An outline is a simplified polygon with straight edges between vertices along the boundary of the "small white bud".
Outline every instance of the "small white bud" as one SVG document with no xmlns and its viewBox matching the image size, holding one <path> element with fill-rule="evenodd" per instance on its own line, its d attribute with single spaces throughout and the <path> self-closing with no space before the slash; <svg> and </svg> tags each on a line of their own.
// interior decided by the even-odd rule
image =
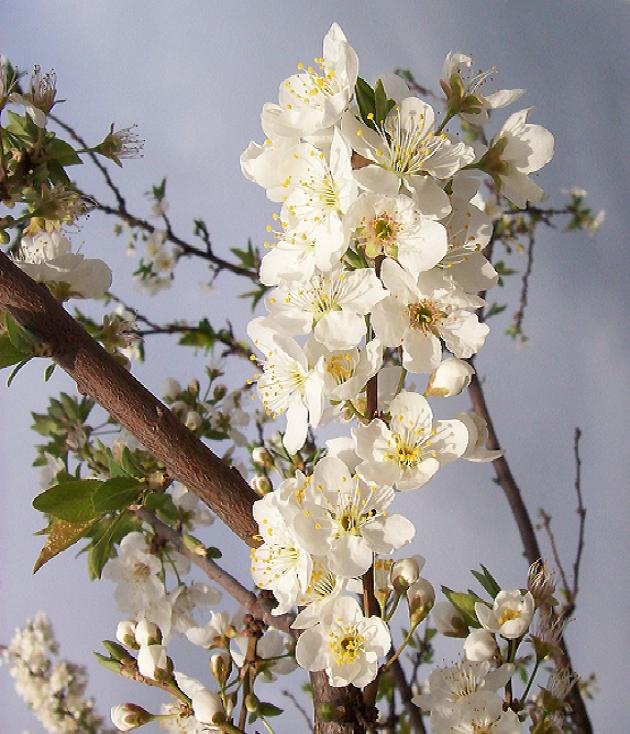
<svg viewBox="0 0 630 734">
<path fill-rule="evenodd" d="M 407 598 L 409 606 L 410 618 L 413 624 L 417 625 L 428 615 L 435 601 L 435 591 L 432 585 L 425 579 L 421 577 L 407 589 Z"/>
<path fill-rule="evenodd" d="M 131 620 L 125 620 L 118 623 L 116 631 L 116 638 L 119 642 L 127 647 L 133 648 L 137 648 L 137 644 L 135 635 L 136 623 Z"/>
<path fill-rule="evenodd" d="M 428 397 L 449 397 L 459 395 L 470 384 L 472 376 L 475 371 L 471 365 L 464 361 L 453 357 L 445 360 L 434 370 L 429 379 L 427 387 L 424 394 Z"/>
<path fill-rule="evenodd" d="M 390 574 L 390 580 L 396 591 L 401 594 L 405 592 L 408 588 L 418 580 L 425 561 L 421 556 L 416 556 L 410 558 L 402 559 L 394 562 L 391 567 Z"/>
<path fill-rule="evenodd" d="M 432 616 L 433 622 L 440 633 L 446 636 L 462 638 L 467 636 L 468 632 L 468 627 L 463 618 L 458 611 L 450 601 L 442 601 L 435 604 L 432 610 Z"/>
<path fill-rule="evenodd" d="M 168 664 L 166 652 L 166 648 L 161 645 L 149 645 L 140 647 L 137 659 L 138 670 L 141 675 L 155 680 L 159 670 L 162 671 L 167 669 Z"/>
<path fill-rule="evenodd" d="M 135 625 L 135 640 L 137 644 L 142 647 L 152 645 L 159 645 L 162 641 L 162 635 L 161 631 L 157 625 L 143 618 Z"/>
<path fill-rule="evenodd" d="M 111 720 L 118 730 L 123 732 L 130 731 L 141 726 L 153 720 L 153 715 L 148 712 L 143 708 L 132 703 L 125 703 L 111 708 Z"/>
<path fill-rule="evenodd" d="M 464 651 L 467 659 L 474 662 L 482 662 L 492 659 L 497 650 L 497 645 L 494 636 L 485 629 L 474 629 L 469 634 L 464 643 Z"/>
</svg>

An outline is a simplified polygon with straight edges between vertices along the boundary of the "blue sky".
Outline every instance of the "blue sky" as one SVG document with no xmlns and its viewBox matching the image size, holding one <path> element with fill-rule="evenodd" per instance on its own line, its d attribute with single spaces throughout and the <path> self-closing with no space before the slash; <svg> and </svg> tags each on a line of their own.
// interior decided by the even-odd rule
<svg viewBox="0 0 630 734">
<path fill-rule="evenodd" d="M 587 506 L 587 537 L 577 615 L 568 635 L 576 668 L 584 675 L 596 671 L 602 689 L 591 706 L 596 731 L 622 731 L 627 718 L 619 678 L 627 674 L 629 583 L 626 555 L 630 511 L 627 499 L 628 340 L 627 193 L 630 187 L 627 153 L 629 5 L 625 2 L 538 0 L 522 3 L 493 0 L 376 3 L 371 1 L 301 3 L 141 2 L 67 0 L 47 3 L 10 3 L 10 23 L 3 24 L 1 50 L 20 66 L 55 67 L 64 104 L 57 109 L 90 140 L 99 140 L 109 123 L 137 123 L 146 142 L 145 157 L 114 173 L 135 212 L 148 213 L 144 192 L 166 174 L 174 226 L 187 236 L 194 216 L 205 217 L 218 252 L 262 238 L 272 210 L 260 189 L 242 179 L 237 157 L 251 138 L 260 140 L 259 111 L 298 62 L 319 54 L 322 37 L 334 19 L 340 23 L 358 53 L 365 78 L 399 67 L 411 68 L 421 82 L 435 86 L 447 50 L 471 53 L 479 67 L 497 66 L 501 87 L 526 87 L 523 105 L 537 107 L 532 120 L 548 127 L 556 136 L 556 156 L 538 180 L 556 202 L 561 190 L 575 184 L 588 189 L 593 207 L 608 209 L 606 224 L 596 238 L 547 230 L 539 237 L 525 327 L 531 343 L 521 350 L 500 333 L 510 318 L 498 319 L 479 361 L 499 434 L 533 515 L 541 505 L 552 515 L 563 557 L 571 564 L 578 526 L 573 493 L 572 439 L 574 426 L 582 426 L 583 489 Z M 10 390 L 1 386 L 3 452 L 0 509 L 0 642 L 6 642 L 15 626 L 41 608 L 50 614 L 66 656 L 88 664 L 101 711 L 122 700 L 151 701 L 150 695 L 94 667 L 89 658 L 101 639 L 112 636 L 118 617 L 108 584 L 88 583 L 82 562 L 67 554 L 32 578 L 30 572 L 40 541 L 31 535 L 42 522 L 29 503 L 37 490 L 28 412 L 45 407 L 48 393 L 39 366 L 23 371 Z M 419 525 L 414 550 L 427 557 L 426 575 L 434 584 L 465 585 L 469 568 L 486 562 L 508 588 L 522 584 L 526 569 L 512 519 L 488 467 L 456 464 L 421 492 L 405 496 L 398 506 Z M 228 315 L 241 326 L 249 316 L 232 295 L 240 284 L 226 276 L 209 296 L 197 285 L 204 279 L 199 267 L 183 266 L 180 285 L 144 305 L 161 319 L 208 314 L 219 322 Z M 123 256 L 124 243 L 111 235 L 112 222 L 94 214 L 76 238 L 89 256 L 108 258 L 117 266 L 115 288 L 139 305 L 146 303 L 130 283 L 131 262 Z M 187 379 L 204 361 L 182 362 L 166 343 L 153 343 L 147 351 L 157 360 L 137 372 L 155 390 L 167 375 Z M 12 731 L 42 731 L 14 695 L 6 672 L 0 672 L 2 718 Z M 246 568 L 246 553 L 224 534 L 233 569 Z M 77 173 L 85 189 L 100 192 L 100 182 L 88 170 Z M 52 387 L 70 390 L 69 382 L 58 376 Z M 191 658 L 191 670 L 203 671 L 201 660 Z M 193 653 L 182 645 L 180 661 Z"/>
</svg>

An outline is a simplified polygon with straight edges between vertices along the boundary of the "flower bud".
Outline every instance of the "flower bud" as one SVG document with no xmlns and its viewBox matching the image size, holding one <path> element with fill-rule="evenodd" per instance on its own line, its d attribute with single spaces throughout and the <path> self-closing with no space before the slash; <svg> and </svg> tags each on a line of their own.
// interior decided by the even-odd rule
<svg viewBox="0 0 630 734">
<path fill-rule="evenodd" d="M 450 358 L 445 360 L 434 370 L 429 379 L 424 395 L 428 397 L 448 397 L 458 395 L 469 385 L 474 371 L 473 367 L 465 361 L 455 358 Z"/>
<path fill-rule="evenodd" d="M 494 656 L 497 650 L 497 645 L 494 636 L 485 629 L 476 629 L 471 631 L 464 643 L 464 651 L 467 659 L 474 662 L 481 662 L 491 660 Z"/>
<path fill-rule="evenodd" d="M 111 720 L 118 730 L 124 732 L 133 730 L 153 720 L 154 716 L 138 705 L 131 703 L 125 703 L 111 708 Z"/>
<path fill-rule="evenodd" d="M 133 663 L 134 659 L 122 645 L 110 640 L 104 640 L 102 643 L 104 648 L 109 654 L 111 659 L 115 660 L 122 663 Z"/>
<path fill-rule="evenodd" d="M 224 398 L 227 393 L 227 387 L 222 384 L 217 384 L 214 388 L 213 392 L 213 396 L 215 400 L 220 400 Z"/>
<path fill-rule="evenodd" d="M 162 635 L 161 631 L 157 625 L 144 618 L 138 622 L 135 629 L 135 638 L 137 645 L 141 646 L 160 645 L 162 642 Z"/>
<path fill-rule="evenodd" d="M 255 695 L 250 693 L 245 698 L 245 705 L 248 712 L 253 713 L 257 712 L 260 704 L 259 699 Z"/>
<path fill-rule="evenodd" d="M 168 663 L 165 646 L 160 645 L 150 645 L 146 646 L 141 646 L 138 654 L 137 661 L 138 671 L 144 676 L 156 680 L 160 672 L 168 670 Z"/>
<path fill-rule="evenodd" d="M 177 397 L 182 391 L 180 383 L 176 380 L 172 378 L 167 378 L 162 386 L 161 392 L 165 400 L 170 402 L 174 401 Z"/>
<path fill-rule="evenodd" d="M 202 419 L 198 412 L 194 411 L 188 411 L 187 416 L 186 414 L 185 424 L 188 429 L 192 431 L 196 431 L 201 425 Z"/>
<path fill-rule="evenodd" d="M 390 579 L 393 586 L 397 593 L 402 594 L 408 590 L 410 586 L 418 580 L 425 560 L 420 556 L 403 559 L 394 562 L 390 571 Z"/>
<path fill-rule="evenodd" d="M 199 393 L 200 386 L 199 381 L 195 379 L 191 379 L 188 383 L 187 387 L 189 392 L 192 396 L 197 396 Z"/>
<path fill-rule="evenodd" d="M 272 489 L 271 483 L 267 477 L 263 475 L 255 475 L 251 481 L 251 485 L 254 490 L 259 496 L 263 496 L 269 493 Z"/>
<path fill-rule="evenodd" d="M 421 577 L 407 589 L 407 598 L 409 606 L 410 618 L 411 623 L 416 627 L 428 615 L 435 601 L 435 591 L 432 585 L 425 579 Z"/>
<path fill-rule="evenodd" d="M 195 554 L 201 557 L 206 558 L 208 554 L 205 544 L 192 535 L 190 534 L 182 534 L 182 542 L 185 548 Z"/>
<path fill-rule="evenodd" d="M 122 644 L 133 649 L 137 649 L 138 645 L 135 637 L 136 623 L 131 620 L 125 620 L 118 623 L 116 631 L 116 639 Z"/>
<path fill-rule="evenodd" d="M 210 669 L 213 676 L 220 685 L 224 685 L 228 679 L 232 669 L 232 659 L 230 654 L 226 651 L 221 651 L 211 656 L 210 661 Z"/>
<path fill-rule="evenodd" d="M 252 462 L 259 465 L 263 467 L 270 468 L 273 466 L 273 460 L 270 454 L 264 446 L 255 446 L 252 451 Z"/>
<path fill-rule="evenodd" d="M 469 629 L 462 616 L 450 601 L 437 602 L 432 611 L 432 616 L 433 622 L 440 633 L 449 637 L 463 638 L 468 635 Z"/>
<path fill-rule="evenodd" d="M 213 692 L 206 690 L 200 690 L 192 695 L 192 704 L 195 717 L 200 723 L 207 724 L 218 724 L 224 721 L 226 716 L 222 701 L 219 695 Z"/>
</svg>

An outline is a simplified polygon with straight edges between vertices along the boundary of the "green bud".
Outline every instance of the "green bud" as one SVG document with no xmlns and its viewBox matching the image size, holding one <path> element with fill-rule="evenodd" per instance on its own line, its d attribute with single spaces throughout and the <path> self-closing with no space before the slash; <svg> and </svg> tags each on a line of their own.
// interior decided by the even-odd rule
<svg viewBox="0 0 630 734">
<path fill-rule="evenodd" d="M 110 671 L 118 674 L 122 674 L 123 667 L 119 661 L 109 658 L 97 652 L 93 652 L 99 664 L 106 669 Z"/>
<path fill-rule="evenodd" d="M 246 708 L 249 713 L 259 713 L 260 702 L 258 698 L 252 692 L 245 697 L 245 704 Z"/>
<path fill-rule="evenodd" d="M 116 642 L 109 640 L 102 641 L 103 646 L 113 660 L 120 662 L 129 662 L 134 660 L 133 656 L 130 655 L 124 647 Z"/>
</svg>

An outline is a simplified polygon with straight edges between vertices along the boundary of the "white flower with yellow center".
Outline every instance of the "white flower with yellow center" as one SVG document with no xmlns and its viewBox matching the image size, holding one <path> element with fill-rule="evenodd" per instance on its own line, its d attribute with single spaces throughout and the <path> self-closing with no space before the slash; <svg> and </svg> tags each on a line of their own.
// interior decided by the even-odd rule
<svg viewBox="0 0 630 734">
<path fill-rule="evenodd" d="M 338 687 L 352 684 L 358 688 L 363 688 L 376 678 L 378 667 L 378 660 L 386 655 L 391 645 L 390 634 L 384 622 L 376 617 L 364 617 L 358 604 L 352 597 L 338 597 L 326 618 L 300 635 L 296 648 L 296 660 L 301 667 L 310 671 L 326 670 L 331 686 Z"/>
<path fill-rule="evenodd" d="M 254 343 L 263 353 L 265 357 L 263 372 L 258 378 L 257 387 L 264 406 L 270 415 L 276 416 L 286 413 L 287 423 L 283 443 L 288 452 L 294 455 L 305 443 L 309 423 L 315 428 L 319 422 L 323 407 L 323 382 L 317 369 L 309 366 L 306 355 L 299 345 L 291 338 L 274 332 L 270 327 L 267 319 L 254 319 L 248 326 L 248 334 Z"/>
<path fill-rule="evenodd" d="M 458 702 L 464 700 L 482 690 L 490 692 L 495 692 L 500 688 L 504 687 L 514 672 L 514 666 L 510 664 L 504 664 L 500 668 L 493 670 L 489 661 L 477 662 L 462 660 L 458 664 L 448 667 L 438 667 L 431 672 L 428 681 L 428 693 L 416 695 L 411 701 L 424 710 L 431 710 L 432 726 L 435 719 L 450 716 Z"/>
<path fill-rule="evenodd" d="M 162 600 L 165 595 L 164 585 L 160 579 L 162 571 L 162 565 L 160 559 L 149 551 L 144 534 L 139 532 L 131 532 L 126 535 L 121 542 L 118 551 L 118 555 L 108 561 L 104 568 L 104 576 L 117 583 L 115 597 L 121 611 L 130 613 L 134 616 L 148 608 L 153 604 Z"/>
<path fill-rule="evenodd" d="M 531 173 L 536 172 L 551 160 L 554 150 L 554 139 L 552 134 L 542 126 L 527 123 L 527 117 L 532 108 L 528 108 L 512 114 L 492 141 L 489 149 L 479 161 L 479 167 L 494 178 L 502 193 L 519 208 L 524 208 L 528 202 L 540 202 L 544 196 L 544 191 L 527 176 Z"/>
<path fill-rule="evenodd" d="M 437 734 L 522 734 L 523 728 L 516 713 L 510 709 L 503 711 L 503 702 L 496 694 L 489 691 L 482 690 L 464 698 L 455 705 L 452 712 L 447 721 L 441 721 L 432 729 Z"/>
<path fill-rule="evenodd" d="M 392 259 L 388 258 L 382 263 L 381 278 L 391 295 L 374 306 L 372 314 L 372 325 L 376 335 L 386 347 L 403 346 L 403 365 L 409 372 L 430 373 L 440 364 L 442 353 L 441 340 L 457 358 L 469 358 L 482 347 L 489 329 L 486 324 L 480 323 L 473 310 L 484 304 L 483 299 L 463 292 L 440 268 L 420 274 L 417 281 Z"/>
<path fill-rule="evenodd" d="M 298 602 L 298 606 L 304 607 L 297 615 L 291 626 L 295 629 L 308 629 L 321 621 L 328 613 L 337 598 L 346 588 L 348 581 L 332 572 L 325 558 L 313 558 L 313 567 L 308 587 Z"/>
<path fill-rule="evenodd" d="M 407 97 L 394 107 L 377 130 L 366 126 L 356 115 L 356 111 L 347 111 L 342 121 L 342 130 L 351 147 L 367 160 L 369 164 L 354 171 L 355 178 L 361 187 L 375 193 L 395 195 L 402 189 L 410 193 L 421 213 L 440 219 L 447 215 L 451 208 L 449 198 L 435 179 L 448 179 L 457 171 L 474 160 L 473 149 L 461 142 L 453 143 L 445 133 L 434 133 L 434 112 L 430 105 L 415 97 Z"/>
<path fill-rule="evenodd" d="M 400 515 L 389 515 L 387 511 L 394 497 L 393 488 L 386 486 L 377 486 L 366 483 L 360 477 L 351 475 L 344 463 L 335 457 L 325 457 L 316 464 L 311 479 L 306 489 L 300 513 L 295 517 L 295 530 L 303 545 L 308 551 L 316 555 L 325 556 L 332 572 L 346 578 L 363 575 L 372 563 L 374 553 L 388 554 L 410 542 L 415 533 L 415 528 L 409 520 Z"/>
<path fill-rule="evenodd" d="M 356 471 L 365 481 L 390 485 L 402 490 L 419 488 L 428 482 L 440 467 L 460 457 L 467 445 L 468 435 L 464 424 L 458 420 L 440 420 L 434 423 L 431 409 L 425 398 L 416 393 L 402 391 L 391 403 L 389 409 L 391 416 L 388 426 L 382 419 L 374 419 L 369 425 L 356 427 L 352 431 L 357 453 L 362 460 Z"/>
<path fill-rule="evenodd" d="M 336 269 L 327 273 L 315 274 L 307 281 L 293 282 L 280 286 L 272 292 L 266 302 L 270 313 L 268 320 L 271 326 L 284 334 L 291 335 L 313 333 L 316 340 L 330 350 L 349 349 L 357 345 L 366 334 L 365 316 L 373 309 L 374 305 L 388 295 L 372 268 L 363 268 L 352 271 Z"/>
<path fill-rule="evenodd" d="M 515 590 L 501 590 L 495 598 L 491 608 L 480 602 L 475 602 L 475 612 L 482 627 L 490 632 L 500 635 L 507 639 L 516 639 L 523 636 L 529 628 L 535 609 L 534 599 L 529 591 L 525 592 L 515 588 Z"/>
<path fill-rule="evenodd" d="M 62 298 L 101 298 L 109 288 L 112 281 L 112 273 L 108 265 L 100 259 L 85 259 L 81 253 L 72 253 L 72 245 L 66 237 L 56 232 L 50 233 L 42 232 L 34 236 L 22 238 L 16 264 L 33 279 L 39 282 L 50 284 L 56 295 Z"/>
<path fill-rule="evenodd" d="M 418 211 L 413 200 L 406 195 L 390 196 L 375 194 L 363 194 L 351 207 L 346 217 L 345 226 L 349 233 L 350 242 L 357 251 L 364 252 L 367 258 L 374 259 L 382 254 L 395 259 L 416 278 L 422 272 L 435 267 L 447 253 L 448 246 L 446 229 L 439 222 L 424 216 Z"/>
<path fill-rule="evenodd" d="M 261 115 L 263 128 L 270 138 L 307 136 L 322 130 L 336 123 L 346 108 L 353 94 L 358 72 L 358 58 L 338 24 L 334 23 L 324 38 L 322 56 L 314 60 L 314 66 L 298 63 L 298 72 L 281 83 L 279 90 L 279 105 L 265 104 Z"/>
<path fill-rule="evenodd" d="M 348 400 L 355 400 L 364 389 L 366 384 L 379 370 L 382 364 L 382 347 L 378 339 L 373 339 L 360 351 L 356 349 L 330 351 L 312 338 L 305 346 L 305 351 L 311 364 L 317 364 L 323 379 L 325 392 L 330 401 L 341 404 Z"/>
<path fill-rule="evenodd" d="M 275 493 L 269 493 L 253 504 L 253 515 L 259 527 L 259 531 L 264 543 L 251 551 L 251 573 L 254 581 L 259 588 L 271 590 L 279 603 L 273 611 L 275 615 L 283 614 L 291 609 L 308 587 L 311 574 L 312 562 L 310 556 L 302 546 L 292 528 L 291 515 L 296 513 L 294 509 L 280 503 Z"/>
</svg>

